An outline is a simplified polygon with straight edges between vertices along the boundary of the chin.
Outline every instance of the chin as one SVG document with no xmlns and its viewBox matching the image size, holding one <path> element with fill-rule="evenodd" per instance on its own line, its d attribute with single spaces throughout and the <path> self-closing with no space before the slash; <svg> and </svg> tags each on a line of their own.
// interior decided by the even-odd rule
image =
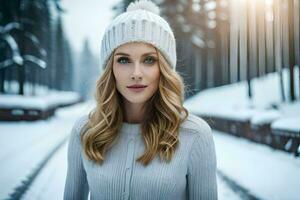
<svg viewBox="0 0 300 200">
<path fill-rule="evenodd" d="M 128 97 L 130 98 L 126 98 L 128 102 L 136 104 L 142 104 L 144 103 L 149 99 L 145 98 L 138 98 Z"/>
</svg>

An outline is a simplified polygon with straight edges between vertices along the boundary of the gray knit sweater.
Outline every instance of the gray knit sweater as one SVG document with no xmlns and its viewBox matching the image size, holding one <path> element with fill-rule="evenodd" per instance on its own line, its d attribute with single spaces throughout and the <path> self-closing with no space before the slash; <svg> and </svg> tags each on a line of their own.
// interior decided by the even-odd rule
<svg viewBox="0 0 300 200">
<path fill-rule="evenodd" d="M 104 163 L 100 166 L 89 160 L 84 155 L 80 141 L 80 130 L 88 119 L 86 115 L 78 119 L 72 130 L 68 146 L 68 163 L 67 174 L 64 192 L 64 200 L 87 200 L 89 191 L 91 200 L 173 200 L 214 200 L 218 198 L 217 192 L 216 171 L 216 161 L 215 148 L 211 130 L 208 124 L 200 118 L 194 115 L 190 114 L 186 121 L 181 124 L 179 136 L 179 147 L 175 152 L 175 154 L 170 163 L 166 163 L 160 160 L 158 156 L 147 165 L 149 166 L 144 166 L 135 160 L 144 152 L 144 146 L 140 130 L 140 124 L 123 123 L 120 133 L 120 137 L 115 145 L 107 152 Z"/>
</svg>

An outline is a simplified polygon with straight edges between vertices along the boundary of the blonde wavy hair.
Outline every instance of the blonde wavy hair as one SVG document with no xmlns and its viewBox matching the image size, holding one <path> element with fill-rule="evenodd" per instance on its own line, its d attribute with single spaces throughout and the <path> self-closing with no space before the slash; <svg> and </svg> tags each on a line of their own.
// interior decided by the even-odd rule
<svg viewBox="0 0 300 200">
<path fill-rule="evenodd" d="M 183 107 L 184 95 L 184 84 L 180 75 L 174 70 L 170 66 L 160 52 L 156 49 L 160 71 L 159 88 L 149 100 L 145 103 L 146 109 L 145 118 L 141 123 L 141 132 L 145 146 L 145 152 L 136 160 L 146 166 L 158 154 L 160 159 L 170 162 L 178 146 L 179 142 L 178 138 L 180 125 L 188 116 L 188 110 Z M 113 145 L 116 141 L 123 122 L 124 111 L 122 98 L 116 87 L 116 81 L 112 71 L 114 51 L 108 61 L 102 76 L 97 80 L 95 97 L 96 99 L 96 108 L 89 113 L 89 119 L 81 135 L 81 141 L 86 156 L 91 160 L 101 164 L 105 159 L 105 154 Z"/>
</svg>

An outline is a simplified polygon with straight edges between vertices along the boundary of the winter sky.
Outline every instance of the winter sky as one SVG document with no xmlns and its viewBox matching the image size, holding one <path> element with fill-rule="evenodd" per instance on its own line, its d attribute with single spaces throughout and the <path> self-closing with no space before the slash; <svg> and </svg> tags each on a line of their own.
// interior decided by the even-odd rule
<svg viewBox="0 0 300 200">
<path fill-rule="evenodd" d="M 78 52 L 82 49 L 82 45 L 85 38 L 88 38 L 92 50 L 95 55 L 100 55 L 100 45 L 102 36 L 104 32 L 105 28 L 110 22 L 114 16 L 114 12 L 112 11 L 112 7 L 117 4 L 120 0 L 84 0 L 62 0 L 62 5 L 67 11 L 63 16 L 65 30 L 71 44 L 74 50 Z"/>
</svg>

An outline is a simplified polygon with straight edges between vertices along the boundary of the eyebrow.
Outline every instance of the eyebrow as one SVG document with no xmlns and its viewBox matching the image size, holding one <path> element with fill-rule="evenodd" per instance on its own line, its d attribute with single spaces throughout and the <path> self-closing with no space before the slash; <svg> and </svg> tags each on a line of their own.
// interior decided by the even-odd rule
<svg viewBox="0 0 300 200">
<path fill-rule="evenodd" d="M 117 53 L 116 52 L 115 56 L 120 55 L 126 56 L 130 56 L 131 55 L 121 52 Z M 144 56 L 154 54 L 156 55 L 156 52 L 148 52 L 150 53 L 146 53 L 141 56 Z"/>
</svg>

